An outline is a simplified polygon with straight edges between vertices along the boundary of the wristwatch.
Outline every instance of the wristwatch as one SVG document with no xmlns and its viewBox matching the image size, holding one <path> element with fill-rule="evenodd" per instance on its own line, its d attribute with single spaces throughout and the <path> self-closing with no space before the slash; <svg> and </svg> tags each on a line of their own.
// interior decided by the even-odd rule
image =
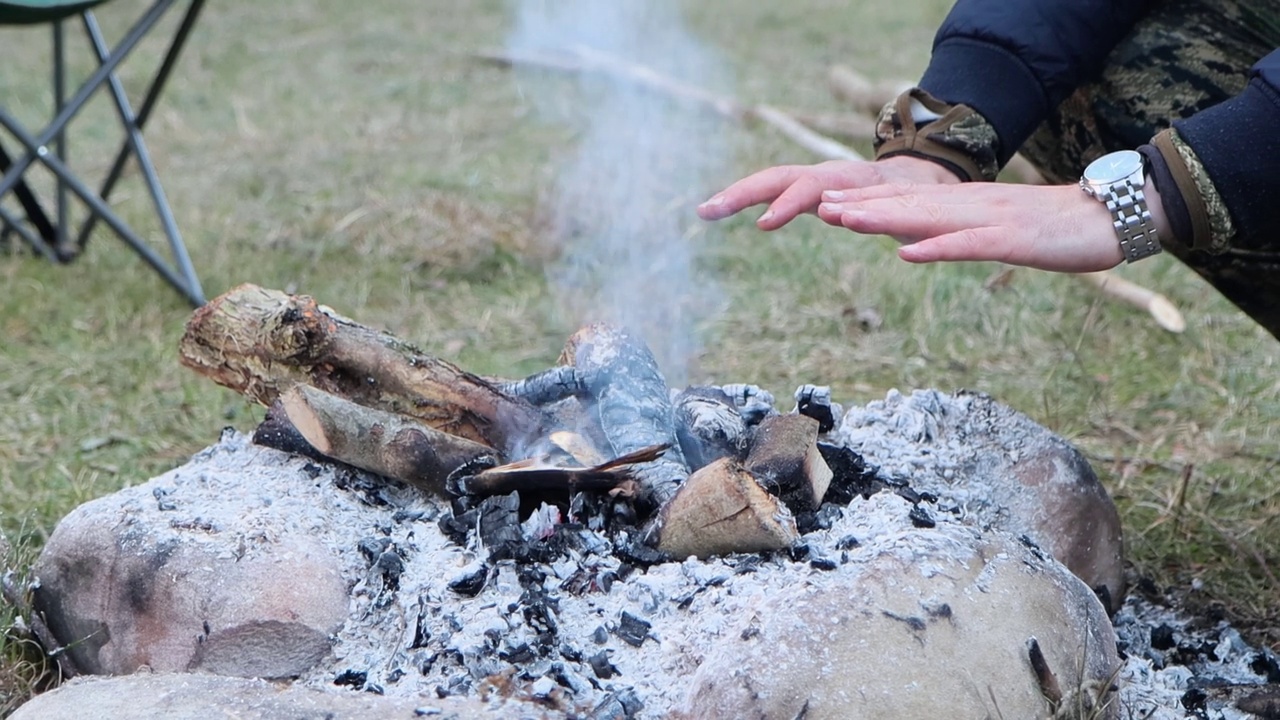
<svg viewBox="0 0 1280 720">
<path fill-rule="evenodd" d="M 1131 263 L 1162 251 L 1154 223 L 1143 189 L 1145 184 L 1144 159 L 1140 153 L 1129 149 L 1104 155 L 1087 166 L 1080 180 L 1080 187 L 1087 194 L 1105 204 L 1112 215 L 1114 228 L 1126 261 Z"/>
</svg>

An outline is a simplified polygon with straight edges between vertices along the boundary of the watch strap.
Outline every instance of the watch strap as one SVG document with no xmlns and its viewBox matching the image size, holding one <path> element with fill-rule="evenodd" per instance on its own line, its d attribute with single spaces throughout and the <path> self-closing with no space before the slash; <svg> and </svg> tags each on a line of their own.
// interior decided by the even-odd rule
<svg viewBox="0 0 1280 720">
<path fill-rule="evenodd" d="M 1130 263 L 1161 252 L 1162 248 L 1158 239 L 1153 217 L 1149 209 L 1143 187 L 1134 184 L 1134 175 L 1120 181 L 1095 189 L 1096 197 L 1106 205 L 1112 216 L 1114 228 L 1126 261 Z"/>
</svg>

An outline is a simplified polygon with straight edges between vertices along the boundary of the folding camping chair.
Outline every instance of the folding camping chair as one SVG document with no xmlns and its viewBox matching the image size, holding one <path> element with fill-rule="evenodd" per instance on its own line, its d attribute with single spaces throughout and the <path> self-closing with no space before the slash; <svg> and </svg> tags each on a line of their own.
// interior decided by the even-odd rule
<svg viewBox="0 0 1280 720">
<path fill-rule="evenodd" d="M 15 233 L 36 251 L 53 262 L 68 263 L 80 254 L 97 222 L 102 220 L 115 234 L 196 307 L 204 303 L 203 292 L 142 137 L 142 131 L 205 0 L 186 0 L 189 5 L 135 114 L 116 72 L 121 63 L 178 0 L 154 0 L 112 49 L 107 46 L 92 9 L 110 0 L 0 0 L 0 25 L 52 25 L 53 117 L 46 127 L 33 134 L 6 109 L 4 93 L 0 87 L 0 125 L 21 147 L 13 156 L 0 144 L 0 201 L 11 192 L 26 218 L 21 218 L 0 202 L 0 236 Z M 126 137 L 97 192 L 80 179 L 68 163 L 66 127 L 100 88 L 108 90 Z M 130 157 L 135 158 L 167 239 L 172 263 L 152 248 L 109 207 L 108 199 Z M 75 93 L 67 96 L 63 22 L 79 16 L 98 65 Z M 53 201 L 40 199 L 23 174 L 35 166 L 43 166 L 55 177 Z M 76 230 L 70 227 L 69 192 L 87 207 L 87 215 Z M 0 63 L 5 49 L 0 48 Z"/>
</svg>

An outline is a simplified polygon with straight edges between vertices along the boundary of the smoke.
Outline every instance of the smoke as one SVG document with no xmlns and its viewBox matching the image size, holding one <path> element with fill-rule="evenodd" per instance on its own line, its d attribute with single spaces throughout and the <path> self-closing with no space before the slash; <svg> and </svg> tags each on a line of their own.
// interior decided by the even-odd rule
<svg viewBox="0 0 1280 720">
<path fill-rule="evenodd" d="M 673 387 L 684 382 L 698 349 L 697 328 L 717 312 L 722 301 L 707 273 L 696 271 L 697 245 L 706 242 L 706 229 L 690 210 L 695 197 L 724 174 L 716 172 L 726 157 L 723 125 L 706 110 L 639 88 L 626 80 L 597 73 L 572 78 L 529 72 L 518 75 L 521 92 L 531 98 L 548 121 L 567 124 L 576 131 L 574 146 L 566 149 L 546 199 L 559 259 L 547 270 L 560 311 L 576 324 L 602 320 L 627 325 L 645 338 Z M 507 48 L 515 54 L 586 48 L 652 68 L 684 82 L 715 89 L 726 85 L 717 59 L 684 26 L 679 10 L 670 0 L 517 0 L 517 22 Z"/>
</svg>

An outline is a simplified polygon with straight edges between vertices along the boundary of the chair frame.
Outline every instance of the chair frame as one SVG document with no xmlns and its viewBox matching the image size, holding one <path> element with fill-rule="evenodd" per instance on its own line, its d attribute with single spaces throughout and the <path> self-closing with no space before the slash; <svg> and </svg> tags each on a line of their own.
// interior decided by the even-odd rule
<svg viewBox="0 0 1280 720">
<path fill-rule="evenodd" d="M 0 147 L 0 200 L 11 190 L 26 214 L 25 223 L 0 204 L 0 237 L 13 231 L 38 253 L 53 262 L 69 263 L 82 252 L 98 220 L 104 222 L 112 231 L 195 307 L 205 304 L 204 294 L 141 134 L 205 1 L 189 0 L 187 10 L 135 114 L 116 72 L 117 68 L 169 9 L 183 0 L 155 0 L 112 49 L 106 44 L 92 9 L 78 13 L 99 65 L 72 96 L 67 96 L 63 20 L 52 20 L 54 118 L 39 134 L 33 134 L 0 105 L 0 125 L 19 141 L 24 153 L 14 159 Z M 106 177 L 96 192 L 77 177 L 67 164 L 66 126 L 103 86 L 109 90 L 126 135 Z M 168 242 L 172 264 L 148 244 L 111 209 L 107 202 L 130 156 L 136 159 Z M 49 216 L 23 178 L 28 168 L 40 163 L 56 177 L 56 224 Z M 74 239 L 70 237 L 68 192 L 85 204 L 89 212 Z"/>
</svg>

